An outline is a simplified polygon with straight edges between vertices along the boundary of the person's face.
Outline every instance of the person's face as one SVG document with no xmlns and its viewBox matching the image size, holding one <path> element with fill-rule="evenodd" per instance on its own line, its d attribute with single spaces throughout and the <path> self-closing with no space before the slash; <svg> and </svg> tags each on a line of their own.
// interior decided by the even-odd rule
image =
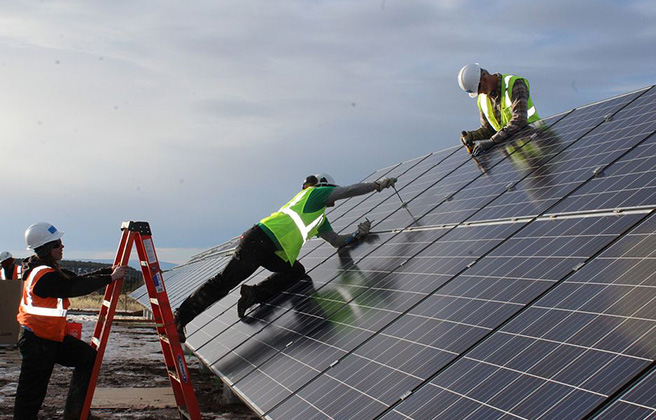
<svg viewBox="0 0 656 420">
<path fill-rule="evenodd" d="M 61 240 L 58 240 L 56 245 L 51 251 L 51 255 L 55 261 L 59 261 L 63 259 L 63 252 L 64 246 Z"/>
<path fill-rule="evenodd" d="M 496 79 L 486 71 L 482 71 L 481 78 L 479 83 L 478 92 L 480 94 L 484 94 L 488 95 L 494 91 L 495 87 L 495 83 Z"/>
</svg>

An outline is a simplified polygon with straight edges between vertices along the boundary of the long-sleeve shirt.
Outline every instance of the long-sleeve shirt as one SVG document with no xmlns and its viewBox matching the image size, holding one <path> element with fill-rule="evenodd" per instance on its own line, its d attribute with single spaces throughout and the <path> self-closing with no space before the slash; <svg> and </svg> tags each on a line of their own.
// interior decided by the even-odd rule
<svg viewBox="0 0 656 420">
<path fill-rule="evenodd" d="M 64 277 L 58 272 L 52 272 L 44 274 L 34 286 L 33 293 L 42 298 L 65 298 L 81 296 L 88 294 L 104 286 L 108 285 L 111 281 L 111 268 L 105 268 L 94 272 L 79 276 L 70 271 L 62 269 L 68 278 Z M 30 264 L 29 269 L 43 264 L 35 264 Z M 26 280 L 29 272 L 22 277 Z"/>
<path fill-rule="evenodd" d="M 335 188 L 328 198 L 327 205 L 333 205 L 336 200 L 344 199 L 366 194 L 370 192 L 376 191 L 376 183 L 360 183 L 348 186 Z M 352 238 L 352 234 L 341 235 L 337 234 L 331 227 L 330 230 L 319 230 L 319 236 L 336 248 L 339 248 L 348 244 Z"/>
<path fill-rule="evenodd" d="M 360 183 L 347 186 L 327 187 L 317 187 L 308 200 L 307 206 L 309 213 L 324 207 L 329 207 L 334 205 L 336 201 L 366 194 L 377 190 L 377 183 Z M 335 233 L 329 221 L 326 217 L 318 229 L 318 235 L 334 247 L 338 248 L 347 244 L 353 239 L 351 234 L 341 235 Z M 258 224 L 271 239 L 280 249 L 280 246 L 274 234 L 264 225 L 261 223 Z"/>
<path fill-rule="evenodd" d="M 511 107 L 512 117 L 506 126 L 497 132 L 491 125 L 483 113 L 480 111 L 481 128 L 470 132 L 473 140 L 491 139 L 496 143 L 502 142 L 523 128 L 527 125 L 528 115 L 528 105 L 529 91 L 528 87 L 523 79 L 519 79 L 513 84 L 512 95 L 512 103 Z M 495 91 L 488 95 L 493 105 L 495 117 L 497 121 L 501 121 L 501 113 L 500 108 L 502 75 L 497 72 L 499 82 Z"/>
</svg>

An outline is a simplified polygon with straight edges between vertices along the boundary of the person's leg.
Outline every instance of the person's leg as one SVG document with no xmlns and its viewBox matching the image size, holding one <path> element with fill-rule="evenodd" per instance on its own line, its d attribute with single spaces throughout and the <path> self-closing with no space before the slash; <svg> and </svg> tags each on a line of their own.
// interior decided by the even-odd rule
<svg viewBox="0 0 656 420">
<path fill-rule="evenodd" d="M 187 298 L 180 306 L 176 312 L 176 316 L 179 320 L 179 326 L 184 326 L 214 303 L 229 293 L 231 289 L 250 276 L 261 265 L 260 258 L 264 249 L 270 249 L 273 245 L 270 240 L 259 227 L 255 226 L 243 234 L 233 256 L 222 272 L 207 281 Z"/>
<path fill-rule="evenodd" d="M 75 368 L 71 380 L 64 412 L 64 420 L 76 420 L 80 418 L 90 379 L 93 369 L 97 352 L 88 344 L 71 336 L 67 335 L 62 343 L 57 354 L 56 363 L 61 365 Z"/>
<path fill-rule="evenodd" d="M 269 263 L 263 266 L 274 273 L 261 282 L 253 286 L 258 302 L 264 302 L 277 296 L 292 286 L 305 276 L 305 268 L 298 260 L 292 265 L 279 259 L 284 264 L 273 263 Z"/>
<path fill-rule="evenodd" d="M 52 341 L 39 338 L 29 331 L 23 329 L 18 344 L 22 357 L 22 362 L 15 399 L 14 420 L 35 420 L 45 398 L 49 381 L 55 363 L 57 343 Z"/>
<path fill-rule="evenodd" d="M 241 289 L 241 296 L 238 302 L 238 317 L 243 318 L 247 309 L 257 303 L 261 303 L 279 295 L 305 276 L 305 270 L 303 266 L 298 260 L 292 265 L 273 254 L 269 254 L 262 262 L 262 266 L 273 272 L 268 278 L 258 284 L 251 286 L 247 285 L 243 285 Z"/>
</svg>

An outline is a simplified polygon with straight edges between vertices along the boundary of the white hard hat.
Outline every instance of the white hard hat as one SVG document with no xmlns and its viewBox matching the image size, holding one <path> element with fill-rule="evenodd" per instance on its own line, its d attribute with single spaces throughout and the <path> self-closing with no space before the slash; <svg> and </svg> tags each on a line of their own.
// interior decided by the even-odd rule
<svg viewBox="0 0 656 420">
<path fill-rule="evenodd" d="M 39 222 L 31 225 L 25 232 L 25 241 L 27 246 L 27 250 L 34 250 L 39 247 L 48 243 L 59 239 L 63 236 L 64 232 L 58 231 L 51 223 Z"/>
<path fill-rule="evenodd" d="M 12 258 L 13 258 L 11 253 L 7 251 L 2 251 L 4 252 L 0 253 L 0 263 Z"/>
<path fill-rule="evenodd" d="M 330 175 L 326 174 L 314 174 L 306 177 L 304 183 L 305 184 L 307 183 L 317 187 L 322 186 L 337 186 L 334 180 Z"/>
<path fill-rule="evenodd" d="M 458 81 L 461 89 L 468 93 L 471 98 L 475 98 L 478 94 L 478 90 L 480 82 L 481 72 L 482 69 L 478 63 L 474 63 L 464 66 L 460 71 L 458 77 Z"/>
</svg>

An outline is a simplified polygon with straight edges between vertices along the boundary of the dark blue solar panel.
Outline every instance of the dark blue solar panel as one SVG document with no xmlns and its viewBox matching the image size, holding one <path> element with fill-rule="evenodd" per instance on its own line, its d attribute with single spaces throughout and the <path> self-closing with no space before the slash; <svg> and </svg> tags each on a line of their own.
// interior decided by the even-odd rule
<svg viewBox="0 0 656 420">
<path fill-rule="evenodd" d="M 450 399 L 457 395 L 456 403 L 441 414 L 447 418 L 458 416 L 475 418 L 482 406 L 487 410 L 494 408 L 499 415 L 513 415 L 519 418 L 581 418 L 603 402 L 613 393 L 650 365 L 656 356 L 656 335 L 650 333 L 656 326 L 656 311 L 651 304 L 656 300 L 656 258 L 656 218 L 652 217 L 574 273 L 497 332 L 459 358 L 457 362 L 435 377 L 432 381 L 405 402 L 398 405 L 395 410 L 412 418 L 420 418 L 412 411 L 419 401 L 433 405 L 448 394 Z M 645 215 L 620 216 L 623 225 L 640 220 Z M 605 219 L 619 217 L 607 216 L 598 219 L 597 224 L 610 223 Z"/>
<path fill-rule="evenodd" d="M 644 378 L 640 380 L 625 393 L 621 395 L 608 406 L 592 418 L 596 420 L 653 420 L 656 416 L 656 371 L 653 370 Z"/>
<path fill-rule="evenodd" d="M 594 175 L 593 170 L 602 165 L 610 163 L 618 155 L 614 148 L 624 149 L 636 144 L 639 138 L 630 138 L 631 142 L 626 144 L 617 140 L 615 136 L 617 128 L 615 124 L 622 119 L 619 113 L 625 107 L 630 110 L 634 100 L 645 91 L 640 91 L 613 99 L 599 104 L 578 109 L 569 114 L 556 123 L 538 138 L 528 144 L 534 149 L 530 152 L 542 161 L 539 169 L 513 186 L 513 188 L 489 204 L 474 216 L 474 220 L 482 220 L 539 215 L 545 211 Z M 614 118 L 606 122 L 607 116 L 617 114 Z M 642 103 L 635 106 L 641 108 Z"/>
<path fill-rule="evenodd" d="M 254 308 L 244 320 L 237 320 L 235 305 L 239 296 L 238 288 L 195 319 L 187 328 L 188 346 L 258 413 L 272 419 L 460 419 L 581 418 L 589 414 L 603 419 L 653 415 L 649 370 L 653 363 L 655 312 L 652 296 L 654 222 L 650 219 L 631 230 L 655 208 L 656 91 L 644 89 L 545 119 L 474 160 L 458 146 L 373 172 L 365 182 L 388 176 L 399 177 L 397 188 L 339 202 L 326 214 L 337 232 L 349 233 L 366 217 L 374 222 L 374 233 L 363 243 L 337 251 L 321 240 L 308 241 L 300 256 L 309 276 L 277 298 Z M 229 255 L 208 254 L 166 273 L 167 287 L 175 306 L 226 263 Z M 247 280 L 252 285 L 270 274 L 264 269 Z"/>
</svg>

